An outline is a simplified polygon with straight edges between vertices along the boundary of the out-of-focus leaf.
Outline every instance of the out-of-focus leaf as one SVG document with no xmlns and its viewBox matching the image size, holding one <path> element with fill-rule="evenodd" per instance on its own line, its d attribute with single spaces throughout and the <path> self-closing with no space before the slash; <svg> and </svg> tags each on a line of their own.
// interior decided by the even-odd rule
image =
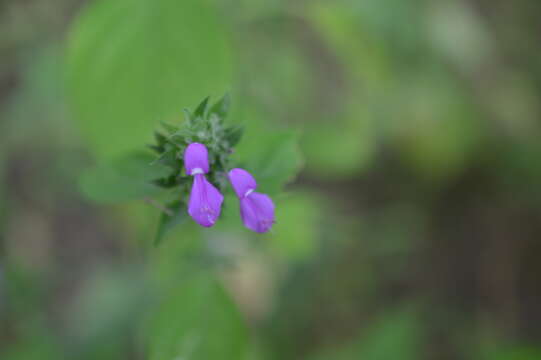
<svg viewBox="0 0 541 360">
<path fill-rule="evenodd" d="M 361 169 L 366 168 L 372 163 L 373 154 L 375 153 L 376 135 L 364 112 L 360 111 L 348 118 L 338 118 L 340 124 L 334 123 L 316 124 L 305 131 L 301 140 L 301 145 L 305 155 L 308 170 L 322 177 L 329 178 L 336 178 L 350 176 Z"/>
<path fill-rule="evenodd" d="M 159 219 L 158 228 L 154 242 L 154 245 L 157 246 L 160 244 L 164 237 L 173 227 L 182 223 L 188 218 L 188 213 L 184 207 L 185 203 L 180 201 L 175 202 L 167 207 L 169 210 L 173 212 L 173 216 L 163 212 L 162 212 Z"/>
<path fill-rule="evenodd" d="M 303 194 L 293 193 L 282 199 L 275 199 L 276 205 L 278 209 L 276 223 L 273 227 L 271 234 L 272 238 L 269 245 L 277 254 L 286 259 L 293 260 L 303 260 L 313 254 L 316 249 L 316 241 L 318 237 L 319 211 L 321 204 L 313 197 L 308 194 Z"/>
<path fill-rule="evenodd" d="M 119 161 L 113 162 L 116 169 L 123 174 L 132 178 L 149 181 L 161 178 L 170 175 L 171 169 L 163 165 L 154 162 L 154 155 L 142 152 L 136 152 L 129 155 L 122 157 Z"/>
<path fill-rule="evenodd" d="M 419 323 L 417 314 L 411 311 L 407 310 L 387 314 L 373 326 L 363 331 L 361 337 L 357 340 L 343 345 L 334 349 L 328 350 L 310 359 L 312 360 L 347 360 L 356 359 L 371 360 L 390 359 L 413 360 L 421 358 L 421 328 Z"/>
<path fill-rule="evenodd" d="M 226 135 L 225 136 L 231 147 L 235 146 L 241 139 L 244 132 L 244 128 L 241 126 L 231 126 L 224 131 L 226 131 Z"/>
<path fill-rule="evenodd" d="M 126 201 L 141 198 L 159 193 L 162 189 L 156 185 L 152 184 L 152 180 L 159 179 L 170 175 L 171 169 L 159 163 L 153 162 L 154 156 L 143 153 L 136 153 L 124 157 L 111 164 L 105 164 L 88 169 L 82 173 L 80 180 L 80 186 L 81 190 L 85 196 L 94 201 L 102 203 L 110 203 Z"/>
<path fill-rule="evenodd" d="M 295 177 L 302 164 L 302 157 L 298 147 L 298 137 L 296 131 L 289 131 L 278 130 L 274 131 L 268 131 L 264 136 L 260 134 L 244 141 L 237 149 L 241 158 L 241 162 L 245 164 L 246 170 L 250 171 L 256 177 L 258 184 L 258 191 L 270 194 L 276 194 L 290 181 Z"/>
<path fill-rule="evenodd" d="M 419 320 L 419 314 L 414 311 L 408 310 L 400 310 L 402 311 L 386 313 L 365 336 L 360 340 L 359 354 L 359 358 L 369 360 L 388 359 L 415 360 L 421 358 L 421 343 L 422 329 Z"/>
<path fill-rule="evenodd" d="M 68 82 L 74 112 L 93 150 L 98 156 L 111 158 L 149 142 L 152 132 L 159 121 L 178 117 L 183 106 L 194 103 L 209 94 L 220 94 L 230 87 L 231 71 L 231 54 L 224 30 L 212 10 L 209 2 L 196 0 L 100 0 L 92 2 L 82 13 L 72 30 L 68 51 Z"/>
<path fill-rule="evenodd" d="M 239 313 L 221 286 L 208 273 L 198 272 L 178 278 L 176 285 L 169 295 L 164 297 L 164 301 L 157 309 L 146 330 L 150 339 L 149 348 L 149 360 L 171 360 L 175 359 L 198 360 L 218 359 L 223 360 L 236 360 L 244 358 L 246 350 L 246 331 Z"/>
</svg>

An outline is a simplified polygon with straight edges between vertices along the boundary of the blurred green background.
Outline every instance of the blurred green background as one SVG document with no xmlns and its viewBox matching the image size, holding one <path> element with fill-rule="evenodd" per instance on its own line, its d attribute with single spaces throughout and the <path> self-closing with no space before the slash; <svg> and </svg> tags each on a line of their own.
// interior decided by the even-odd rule
<svg viewBox="0 0 541 360">
<path fill-rule="evenodd" d="M 541 359 L 541 263 L 537 259 L 541 250 L 541 3 L 536 0 L 147 0 L 0 0 L 0 360 L 88 359 L 223 360 L 475 359 L 518 360 Z M 230 91 L 234 105 L 228 121 L 245 125 L 246 131 L 235 157 L 260 174 L 260 190 L 271 194 L 277 205 L 277 222 L 271 234 L 260 236 L 242 228 L 231 193 L 221 223 L 203 231 L 190 222 L 174 228 L 157 249 L 152 245 L 159 217 L 158 210 L 139 200 L 110 204 L 97 203 L 80 178 L 87 170 L 148 144 L 160 121 L 180 121 L 183 107 L 194 107 L 207 94 L 216 99 Z"/>
</svg>

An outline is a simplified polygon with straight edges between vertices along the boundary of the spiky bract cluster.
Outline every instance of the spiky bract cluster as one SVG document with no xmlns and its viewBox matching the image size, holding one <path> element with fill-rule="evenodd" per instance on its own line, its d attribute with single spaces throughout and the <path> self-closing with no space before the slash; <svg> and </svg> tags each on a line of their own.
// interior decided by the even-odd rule
<svg viewBox="0 0 541 360">
<path fill-rule="evenodd" d="M 185 173 L 183 157 L 186 147 L 191 143 L 195 142 L 204 144 L 207 148 L 209 153 L 209 161 L 211 170 L 207 175 L 208 180 L 218 187 L 221 191 L 225 190 L 227 179 L 226 173 L 230 169 L 229 156 L 233 151 L 233 147 L 238 143 L 242 136 L 242 127 L 235 125 L 226 125 L 224 121 L 228 113 L 230 105 L 230 100 L 228 94 L 213 105 L 209 105 L 209 98 L 204 99 L 193 112 L 184 109 L 185 121 L 178 126 L 167 123 L 162 123 L 162 130 L 155 132 L 155 139 L 156 143 L 150 146 L 158 155 L 157 162 L 172 168 L 172 175 L 156 180 L 155 184 L 164 188 L 178 188 L 183 194 L 188 194 L 192 178 Z"/>
</svg>

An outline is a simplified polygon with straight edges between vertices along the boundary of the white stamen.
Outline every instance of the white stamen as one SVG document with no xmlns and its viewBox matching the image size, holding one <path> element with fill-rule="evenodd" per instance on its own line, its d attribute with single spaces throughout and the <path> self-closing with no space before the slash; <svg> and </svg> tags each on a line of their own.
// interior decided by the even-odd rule
<svg viewBox="0 0 541 360">
<path fill-rule="evenodd" d="M 199 168 L 194 168 L 191 173 L 192 177 L 194 175 L 200 174 L 203 174 L 204 173 L 203 169 Z"/>
<path fill-rule="evenodd" d="M 246 197 L 251 194 L 254 190 L 255 189 L 249 189 L 249 191 L 248 189 L 244 195 L 244 197 Z"/>
</svg>

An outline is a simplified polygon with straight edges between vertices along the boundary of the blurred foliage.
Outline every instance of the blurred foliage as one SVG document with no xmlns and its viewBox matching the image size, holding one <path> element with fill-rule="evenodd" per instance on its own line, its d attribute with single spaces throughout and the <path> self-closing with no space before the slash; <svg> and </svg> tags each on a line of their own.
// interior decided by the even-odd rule
<svg viewBox="0 0 541 360">
<path fill-rule="evenodd" d="M 417 0 L 256 1 L 208 0 L 60 0 L 0 1 L 0 359 L 56 359 L 318 359 L 467 359 L 522 360 L 540 358 L 539 261 L 541 157 L 540 134 L 541 49 L 537 38 L 541 5 L 537 0 L 462 0 L 457 2 Z M 238 203 L 228 189 L 221 222 L 211 229 L 200 229 L 182 217 L 182 198 L 171 201 L 155 181 L 175 174 L 142 150 L 161 123 L 181 124 L 182 110 L 209 96 L 214 99 L 229 90 L 233 100 L 228 120 L 232 130 L 244 126 L 243 140 L 233 147 L 232 160 L 255 174 L 262 192 L 271 194 L 277 205 L 277 222 L 272 233 L 260 237 L 240 227 Z M 176 214 L 170 218 L 140 200 L 156 204 L 168 203 Z M 151 246 L 155 232 L 168 239 L 158 247 Z"/>
<path fill-rule="evenodd" d="M 372 328 L 366 330 L 368 334 L 360 337 L 360 341 L 354 341 L 349 344 L 342 345 L 336 350 L 328 350 L 312 358 L 314 360 L 324 360 L 329 359 L 336 360 L 359 359 L 376 360 L 390 358 L 398 358 L 406 360 L 411 359 L 419 359 L 420 357 L 418 342 L 420 341 L 421 330 L 418 321 L 418 315 L 410 311 L 404 311 L 400 312 L 391 312 L 385 315 L 385 319 L 379 319 Z"/>
<path fill-rule="evenodd" d="M 269 240 L 268 247 L 276 253 L 277 257 L 292 261 L 300 261 L 309 259 L 316 253 L 318 244 L 316 243 L 317 235 L 320 224 L 321 211 L 319 209 L 323 201 L 313 194 L 299 193 L 294 193 L 278 200 L 277 205 L 281 210 L 280 215 L 274 228 L 274 233 Z M 303 226 L 296 226 L 299 224 L 303 224 Z"/>
<path fill-rule="evenodd" d="M 85 171 L 82 175 L 80 183 L 82 192 L 90 199 L 99 202 L 111 203 L 136 199 L 140 199 L 146 196 L 151 196 L 160 192 L 161 188 L 152 182 L 171 175 L 172 171 L 165 165 L 155 162 L 157 157 L 147 152 L 141 152 L 128 155 L 116 160 L 113 164 L 103 164 Z"/>
<path fill-rule="evenodd" d="M 149 359 L 163 360 L 179 358 L 194 359 L 207 359 L 218 358 L 226 360 L 242 359 L 246 352 L 246 332 L 239 313 L 221 286 L 208 274 L 201 273 L 179 278 L 180 285 L 167 294 L 156 315 L 152 318 L 151 323 L 146 331 L 150 340 L 149 351 Z"/>
</svg>

